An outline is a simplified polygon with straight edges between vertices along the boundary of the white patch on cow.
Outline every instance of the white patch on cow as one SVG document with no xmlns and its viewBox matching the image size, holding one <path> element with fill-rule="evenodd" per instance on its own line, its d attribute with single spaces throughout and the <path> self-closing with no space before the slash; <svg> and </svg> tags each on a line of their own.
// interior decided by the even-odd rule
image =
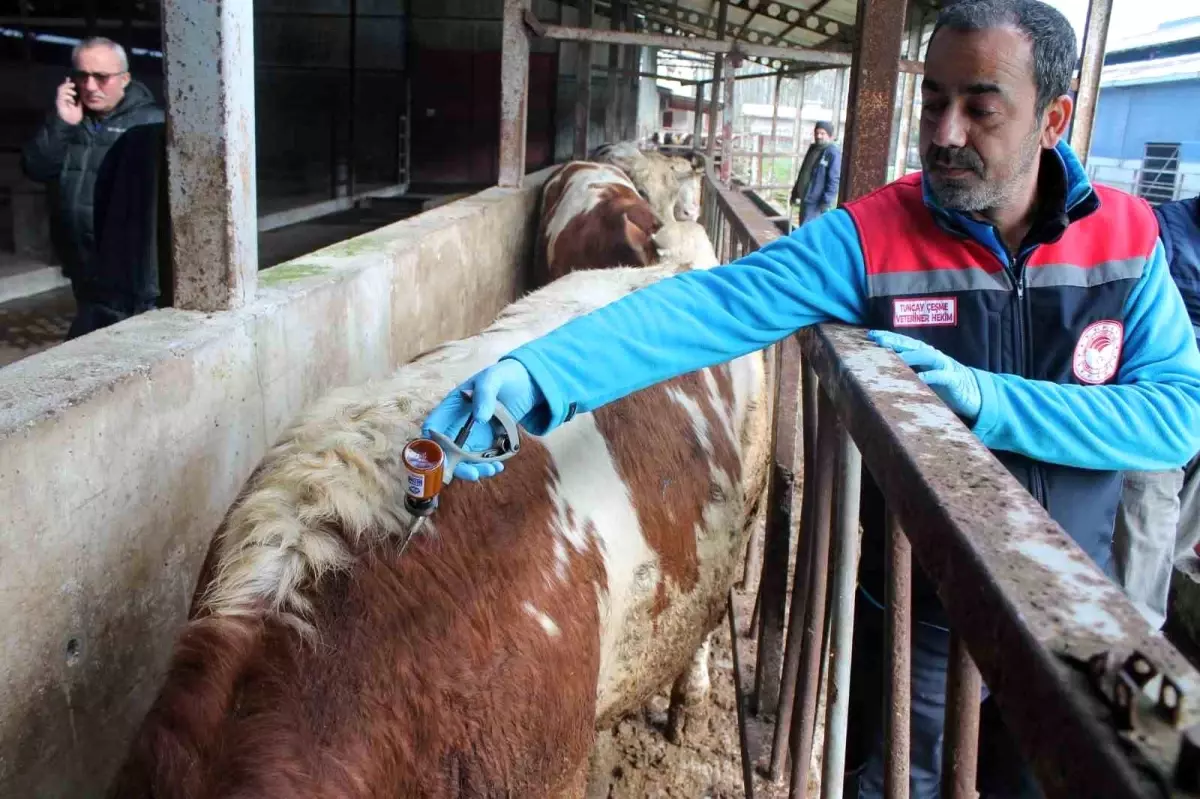
<svg viewBox="0 0 1200 799">
<path fill-rule="evenodd" d="M 333 391 L 301 412 L 268 452 L 219 533 L 214 577 L 202 600 L 206 610 L 214 614 L 243 615 L 274 613 L 303 632 L 310 632 L 306 619 L 311 606 L 305 594 L 329 572 L 348 567 L 353 560 L 347 543 L 368 535 L 381 539 L 405 535 L 412 518 L 403 508 L 404 473 L 396 455 L 407 441 L 419 435 L 420 426 L 432 408 L 458 384 L 513 349 L 573 319 L 677 272 L 672 266 L 577 271 L 509 305 L 485 332 L 443 345 L 397 370 L 389 379 Z M 436 514 L 429 526 L 436 530 Z"/>
<path fill-rule="evenodd" d="M 549 636 L 556 637 L 560 635 L 560 629 L 553 619 L 545 613 L 534 606 L 530 602 L 526 601 L 522 606 L 525 612 L 538 623 Z"/>
<path fill-rule="evenodd" d="M 653 241 L 658 249 L 662 263 L 676 264 L 688 269 L 709 269 L 719 265 L 719 261 L 708 235 L 702 226 L 695 222 L 668 222 L 653 235 Z"/>
<path fill-rule="evenodd" d="M 565 582 L 567 578 L 567 570 L 569 563 L 569 558 L 566 546 L 561 538 L 555 538 L 554 547 L 556 567 L 556 576 L 560 582 Z"/>
<path fill-rule="evenodd" d="M 623 185 L 636 192 L 637 188 L 621 169 L 611 165 L 601 164 L 588 164 L 584 167 L 572 170 L 560 169 L 547 183 L 542 196 L 553 186 L 565 181 L 566 185 L 552 214 L 546 222 L 546 233 L 547 263 L 555 264 L 554 251 L 558 237 L 569 222 L 579 216 L 587 213 L 597 206 L 605 186 L 612 184 Z M 542 208 L 544 218 L 546 209 Z M 579 162 L 571 162 L 577 166 Z"/>
<path fill-rule="evenodd" d="M 590 522 L 597 538 L 596 543 L 603 558 L 607 591 L 597 591 L 600 622 L 600 658 L 598 701 L 601 707 L 614 700 L 605 691 L 620 682 L 627 665 L 618 647 L 619 638 L 629 612 L 651 592 L 638 589 L 638 574 L 651 564 L 657 573 L 657 557 L 642 534 L 630 491 L 620 476 L 603 437 L 592 414 L 578 414 L 570 424 L 561 426 L 542 439 L 560 478 L 553 490 L 557 501 L 570 508 L 574 525 L 561 524 L 572 547 L 579 551 L 575 543 Z"/>
<path fill-rule="evenodd" d="M 693 429 L 702 447 L 707 455 L 712 456 L 713 448 L 707 418 L 698 401 L 678 388 L 672 387 L 667 390 L 667 395 L 682 407 L 686 412 L 691 420 Z"/>
<path fill-rule="evenodd" d="M 705 700 L 710 692 L 711 686 L 708 664 L 711 646 L 711 633 L 706 635 L 702 643 L 697 649 L 687 670 L 681 677 L 682 697 L 685 705 L 693 706 Z"/>
<path fill-rule="evenodd" d="M 719 421 L 721 422 L 724 433 L 733 444 L 735 452 L 740 450 L 740 436 L 734 431 L 734 414 L 735 408 L 727 406 L 724 401 L 712 369 L 707 369 L 702 372 L 704 383 L 709 395 L 709 400 Z"/>
</svg>

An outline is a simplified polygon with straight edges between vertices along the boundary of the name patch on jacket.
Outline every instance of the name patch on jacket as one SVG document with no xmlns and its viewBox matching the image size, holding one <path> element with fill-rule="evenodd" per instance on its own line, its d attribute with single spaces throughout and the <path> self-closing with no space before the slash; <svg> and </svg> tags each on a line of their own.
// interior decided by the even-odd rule
<svg viewBox="0 0 1200 799">
<path fill-rule="evenodd" d="M 1079 381 L 1086 384 L 1100 384 L 1109 380 L 1117 373 L 1123 346 L 1123 324 L 1115 320 L 1100 320 L 1087 326 L 1082 333 L 1075 347 L 1072 360 L 1073 372 Z"/>
<path fill-rule="evenodd" d="M 957 297 L 927 297 L 915 299 L 893 299 L 893 327 L 898 328 L 933 326 L 957 326 Z"/>
</svg>

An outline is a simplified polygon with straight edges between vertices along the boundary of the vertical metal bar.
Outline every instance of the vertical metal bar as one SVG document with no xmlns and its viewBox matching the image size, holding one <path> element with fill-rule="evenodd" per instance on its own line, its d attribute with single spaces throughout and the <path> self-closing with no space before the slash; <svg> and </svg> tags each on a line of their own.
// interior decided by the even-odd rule
<svg viewBox="0 0 1200 799">
<path fill-rule="evenodd" d="M 859 550 L 859 514 L 861 471 L 861 456 L 849 432 L 841 427 L 839 446 L 839 470 L 836 498 L 834 558 L 832 568 L 830 659 L 832 663 L 827 691 L 826 722 L 824 733 L 824 753 L 822 761 L 822 799 L 841 799 L 849 708 L 851 665 L 856 580 Z"/>
<path fill-rule="evenodd" d="M 888 661 L 889 682 L 886 697 L 884 799 L 909 799 L 911 683 L 911 545 L 900 526 L 897 518 L 889 512 L 887 518 L 887 576 L 886 593 L 887 619 L 885 631 L 885 645 Z"/>
<path fill-rule="evenodd" d="M 898 179 L 906 174 L 908 149 L 915 98 L 915 91 L 919 76 L 906 73 L 901 76 L 904 82 L 897 135 L 896 158 L 894 164 L 894 178 Z M 905 57 L 910 60 L 916 60 L 919 54 L 924 18 L 923 8 L 914 2 L 910 3 L 908 15 L 909 33 Z"/>
<path fill-rule="evenodd" d="M 529 73 L 529 41 L 522 14 L 531 7 L 531 0 L 504 0 L 503 8 L 501 70 L 501 113 L 498 187 L 520 188 L 525 172 L 527 109 Z"/>
<path fill-rule="evenodd" d="M 254 62 L 252 5 L 238 0 L 164 0 L 162 9 L 168 128 L 167 153 L 173 260 L 175 272 L 174 297 L 176 307 L 206 312 L 239 308 L 255 296 L 258 269 L 255 152 L 254 70 L 245 67 Z"/>
<path fill-rule="evenodd" d="M 28 23 L 29 15 L 26 3 L 19 1 L 17 4 L 20 21 L 20 27 L 22 34 L 22 46 L 23 58 L 28 63 L 33 61 L 33 32 L 30 28 Z"/>
<path fill-rule="evenodd" d="M 906 0 L 859 0 L 857 17 L 859 21 L 851 68 L 850 95 L 844 143 L 843 175 L 840 194 L 843 202 L 862 196 L 886 182 L 896 82 L 898 73 Z"/>
<path fill-rule="evenodd" d="M 774 184 L 774 167 L 776 164 L 776 155 L 778 151 L 777 131 L 778 125 L 778 114 L 783 75 L 777 75 L 775 79 L 775 84 L 773 93 L 770 141 L 770 150 L 771 154 L 769 171 L 770 178 L 763 181 L 765 183 Z"/>
<path fill-rule="evenodd" d="M 347 164 L 347 195 L 354 196 L 357 192 L 356 156 L 357 74 L 356 66 L 357 54 L 357 12 L 358 0 L 350 0 L 349 15 L 349 86 L 348 149 L 346 158 Z"/>
<path fill-rule="evenodd" d="M 702 127 L 704 88 L 704 84 L 698 82 L 695 87 L 696 91 L 694 116 L 693 125 L 693 137 L 692 146 L 694 150 L 699 151 L 702 132 Z"/>
<path fill-rule="evenodd" d="M 605 80 L 605 108 L 604 131 L 605 141 L 609 143 L 616 142 L 619 136 L 619 66 L 621 45 L 609 44 L 608 49 L 608 70 Z M 622 3 L 618 0 L 610 0 L 609 11 L 610 29 L 616 31 L 622 27 Z"/>
<path fill-rule="evenodd" d="M 636 45 L 625 46 L 625 58 L 629 71 L 625 88 L 624 119 L 622 138 L 626 140 L 637 140 L 637 90 L 641 65 L 641 47 Z M 626 31 L 635 31 L 636 27 L 635 9 L 629 4 L 624 4 L 624 26 Z"/>
<path fill-rule="evenodd" d="M 730 181 L 732 165 L 733 133 L 735 108 L 734 97 L 736 72 L 742 61 L 741 56 L 735 52 L 724 56 L 726 63 L 723 94 L 722 157 L 720 172 L 721 181 L 727 186 Z"/>
<path fill-rule="evenodd" d="M 805 480 L 814 479 L 813 556 L 807 595 L 801 642 L 800 670 L 791 721 L 790 741 L 791 766 L 788 799 L 805 799 L 807 792 L 807 775 L 812 753 L 819 682 L 821 672 L 831 532 L 831 501 L 833 490 L 838 428 L 832 422 L 836 417 L 831 401 L 825 391 L 819 391 L 817 417 L 819 429 L 817 437 L 814 475 L 805 475 Z"/>
<path fill-rule="evenodd" d="M 941 794 L 944 799 L 975 799 L 978 745 L 982 683 L 981 676 L 960 636 L 952 630 L 950 645 L 950 659 L 947 690 L 945 735 L 943 743 L 943 757 Z"/>
<path fill-rule="evenodd" d="M 841 137 L 845 142 L 848 131 L 849 113 L 847 107 L 847 85 L 849 81 L 850 73 L 848 69 L 837 69 L 835 73 L 835 81 L 832 122 L 835 132 L 835 137 Z M 847 125 L 843 125 L 843 116 L 847 117 Z"/>
<path fill-rule="evenodd" d="M 588 140 L 592 97 L 591 76 L 591 69 L 593 57 L 593 45 L 589 42 L 581 41 L 577 44 L 575 126 L 574 157 L 577 161 L 586 159 L 588 152 Z M 592 28 L 595 0 L 579 0 L 579 28 Z"/>
<path fill-rule="evenodd" d="M 807 587 L 812 580 L 814 558 L 816 489 L 815 472 L 818 380 L 811 367 L 804 363 L 802 375 L 803 470 L 801 520 L 797 558 L 793 574 L 791 607 L 788 613 L 787 635 L 778 705 L 777 720 L 774 731 L 769 775 L 773 783 L 781 779 L 788 752 L 795 695 L 801 655 L 801 643 L 808 603 Z"/>
<path fill-rule="evenodd" d="M 800 344 L 794 335 L 776 344 L 775 388 L 771 471 L 767 497 L 767 512 L 759 588 L 761 604 L 757 638 L 759 642 L 752 711 L 758 715 L 775 714 L 780 696 L 780 671 L 783 654 L 787 599 L 786 592 L 788 565 L 794 519 L 795 473 L 799 427 L 798 410 L 802 367 Z"/>
<path fill-rule="evenodd" d="M 709 111 L 708 138 L 706 149 L 709 164 L 713 162 L 715 153 L 719 88 L 721 83 L 724 61 L 720 54 L 714 54 L 712 82 L 710 90 L 711 94 Z M 719 0 L 716 38 L 721 41 L 725 40 L 728 9 L 728 0 Z"/>
<path fill-rule="evenodd" d="M 1086 23 L 1079 78 L 1079 86 L 1076 96 L 1070 140 L 1070 145 L 1082 162 L 1086 164 L 1092 133 L 1092 129 L 1098 97 L 1105 45 L 1111 13 L 1112 0 L 1091 0 Z"/>
</svg>

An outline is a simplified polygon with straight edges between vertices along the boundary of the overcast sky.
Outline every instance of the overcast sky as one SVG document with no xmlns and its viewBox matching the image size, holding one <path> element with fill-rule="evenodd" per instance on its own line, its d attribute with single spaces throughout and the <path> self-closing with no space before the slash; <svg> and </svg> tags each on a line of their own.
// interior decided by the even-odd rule
<svg viewBox="0 0 1200 799">
<path fill-rule="evenodd" d="M 1110 49 L 1121 39 L 1153 30 L 1162 22 L 1193 16 L 1200 16 L 1200 4 L 1195 0 L 1114 0 L 1106 49 Z M 1074 26 L 1078 37 L 1082 38 L 1089 0 L 1045 0 L 1065 14 Z"/>
</svg>

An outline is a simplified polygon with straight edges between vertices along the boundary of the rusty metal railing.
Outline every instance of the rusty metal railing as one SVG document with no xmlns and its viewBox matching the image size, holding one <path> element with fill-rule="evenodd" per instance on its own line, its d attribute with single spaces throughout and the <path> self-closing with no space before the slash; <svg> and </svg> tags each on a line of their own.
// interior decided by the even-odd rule
<svg viewBox="0 0 1200 799">
<path fill-rule="evenodd" d="M 745 794 L 754 797 L 756 780 L 786 781 L 789 797 L 807 797 L 820 694 L 826 696 L 819 795 L 840 798 L 845 763 L 858 557 L 860 481 L 865 469 L 883 492 L 887 513 L 884 634 L 878 650 L 885 663 L 885 797 L 908 797 L 912 556 L 937 589 L 951 627 L 941 796 L 974 797 L 982 685 L 986 686 L 1046 797 L 1097 797 L 1200 796 L 1200 674 L 1162 637 L 1154 633 L 1125 597 L 949 409 L 893 354 L 869 342 L 860 329 L 831 324 L 807 329 L 773 346 L 774 440 L 766 531 L 759 551 L 748 552 L 744 592 L 731 591 L 728 604 L 733 639 Z M 724 263 L 769 242 L 779 235 L 749 201 L 721 185 L 710 170 L 703 184 L 701 218 Z M 803 494 L 799 524 L 792 518 L 798 403 L 803 407 Z M 799 527 L 789 613 L 786 582 L 792 535 Z M 757 593 L 752 613 L 745 605 Z M 757 640 L 758 658 L 748 656 Z"/>
</svg>

